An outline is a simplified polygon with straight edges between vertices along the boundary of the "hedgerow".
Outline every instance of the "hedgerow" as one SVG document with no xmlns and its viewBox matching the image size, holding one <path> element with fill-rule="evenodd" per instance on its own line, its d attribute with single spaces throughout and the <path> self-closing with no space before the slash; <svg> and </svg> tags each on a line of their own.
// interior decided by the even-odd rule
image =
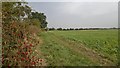
<svg viewBox="0 0 120 68">
<path fill-rule="evenodd" d="M 43 61 L 44 61 L 42 58 L 37 56 L 37 55 L 41 56 L 40 55 L 35 48 L 37 48 L 35 47 L 41 45 L 40 40 L 42 40 L 37 38 L 40 38 L 36 35 L 40 32 L 41 32 L 41 28 L 43 29 L 47 27 L 46 16 L 45 17 L 44 13 L 32 12 L 31 6 L 30 8 L 27 4 L 27 2 L 2 2 L 2 65 L 5 66 L 39 66 L 43 65 Z"/>
<path fill-rule="evenodd" d="M 14 22 L 10 22 L 12 23 L 3 23 L 2 34 L 2 62 L 3 66 L 31 66 L 42 65 L 42 63 L 43 59 L 38 58 L 34 56 L 31 55 L 34 53 L 37 55 L 37 52 L 33 50 L 35 46 L 40 45 L 39 43 L 41 42 L 34 37 L 36 36 L 35 33 L 36 35 L 38 31 L 39 33 L 39 28 L 37 32 L 37 29 L 36 32 L 33 28 L 31 31 L 27 31 L 31 29 L 30 28 L 29 24 L 25 24 Z M 33 30 L 35 31 L 32 31 Z"/>
</svg>

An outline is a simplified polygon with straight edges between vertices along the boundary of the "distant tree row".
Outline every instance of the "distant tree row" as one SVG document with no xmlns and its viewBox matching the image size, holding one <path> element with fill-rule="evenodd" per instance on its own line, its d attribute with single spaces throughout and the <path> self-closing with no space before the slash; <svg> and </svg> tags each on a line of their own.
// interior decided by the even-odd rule
<svg viewBox="0 0 120 68">
<path fill-rule="evenodd" d="M 49 28 L 45 29 L 50 31 L 51 30 L 64 30 L 62 31 L 69 30 L 100 30 L 113 29 L 119 29 L 117 28 L 113 27 L 115 28 L 65 28 L 67 29 L 63 28 L 56 28 L 58 29 L 53 28 Z"/>
</svg>

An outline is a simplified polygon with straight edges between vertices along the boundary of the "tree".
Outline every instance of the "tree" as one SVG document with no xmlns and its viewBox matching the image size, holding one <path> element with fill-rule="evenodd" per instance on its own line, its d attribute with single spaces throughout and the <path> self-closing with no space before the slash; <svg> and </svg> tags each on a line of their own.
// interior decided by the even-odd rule
<svg viewBox="0 0 120 68">
<path fill-rule="evenodd" d="M 75 28 L 75 30 L 80 30 L 77 28 Z"/>
<path fill-rule="evenodd" d="M 70 30 L 74 30 L 74 28 L 70 28 Z"/>
<path fill-rule="evenodd" d="M 27 3 L 25 2 L 3 2 L 2 5 L 2 19 L 3 23 L 7 23 L 13 21 L 14 20 L 18 21 L 22 21 L 23 20 L 25 16 L 29 17 L 32 9 L 28 6 L 27 7 Z"/>
<path fill-rule="evenodd" d="M 55 30 L 55 28 L 48 28 L 48 30 Z"/>
<path fill-rule="evenodd" d="M 41 23 L 40 22 L 38 19 L 32 19 L 31 21 L 32 25 L 34 25 L 40 28 Z"/>
<path fill-rule="evenodd" d="M 35 18 L 39 20 L 41 24 L 40 27 L 42 28 L 46 28 L 48 23 L 47 24 L 46 17 L 44 14 L 44 13 L 32 12 L 31 14 L 31 18 L 34 19 L 35 19 Z"/>
<path fill-rule="evenodd" d="M 57 30 L 62 30 L 62 28 L 57 28 Z"/>
</svg>

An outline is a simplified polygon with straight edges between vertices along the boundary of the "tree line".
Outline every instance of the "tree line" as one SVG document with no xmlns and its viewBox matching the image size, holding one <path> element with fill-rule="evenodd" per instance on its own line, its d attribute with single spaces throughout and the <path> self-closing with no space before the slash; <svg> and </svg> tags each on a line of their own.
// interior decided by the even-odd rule
<svg viewBox="0 0 120 68">
<path fill-rule="evenodd" d="M 57 30 L 61 30 L 65 31 L 70 30 L 100 30 L 113 29 L 119 29 L 114 27 L 112 28 L 47 28 L 46 31 Z"/>
</svg>

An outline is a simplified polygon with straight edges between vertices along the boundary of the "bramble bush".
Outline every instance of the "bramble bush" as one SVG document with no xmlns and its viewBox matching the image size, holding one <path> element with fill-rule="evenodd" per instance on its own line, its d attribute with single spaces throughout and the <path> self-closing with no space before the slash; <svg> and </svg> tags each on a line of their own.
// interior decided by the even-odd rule
<svg viewBox="0 0 120 68">
<path fill-rule="evenodd" d="M 41 66 L 44 60 L 35 56 L 36 55 L 32 55 L 33 53 L 37 55 L 38 53 L 38 52 L 34 50 L 34 47 L 38 45 L 40 45 L 40 41 L 35 38 L 36 35 L 39 31 L 39 29 L 36 29 L 38 28 L 32 25 L 30 25 L 26 23 L 19 23 L 14 21 L 10 23 L 3 23 L 2 26 L 3 24 L 2 31 L 2 62 L 3 66 Z"/>
</svg>

